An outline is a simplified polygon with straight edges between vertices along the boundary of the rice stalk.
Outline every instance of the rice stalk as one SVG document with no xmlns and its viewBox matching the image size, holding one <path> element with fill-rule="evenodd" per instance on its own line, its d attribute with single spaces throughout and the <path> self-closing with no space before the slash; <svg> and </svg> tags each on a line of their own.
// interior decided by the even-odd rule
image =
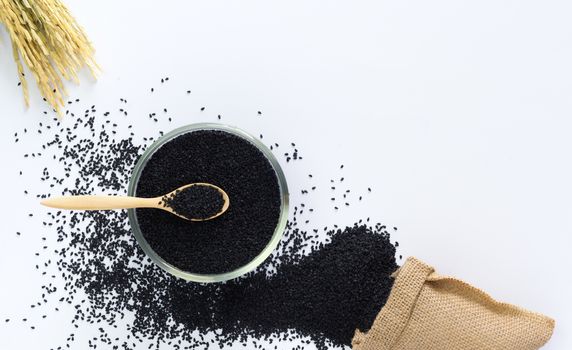
<svg viewBox="0 0 572 350">
<path fill-rule="evenodd" d="M 29 68 L 43 97 L 54 109 L 60 115 L 68 95 L 63 82 L 67 79 L 79 84 L 78 73 L 84 66 L 88 67 L 95 79 L 99 69 L 94 59 L 94 49 L 84 32 L 61 1 L 57 0 L 0 0 L 0 21 L 6 28 L 12 42 L 13 56 L 16 63 L 19 77 L 23 91 L 26 107 L 30 102 L 28 85 L 24 71 L 24 64 Z"/>
</svg>

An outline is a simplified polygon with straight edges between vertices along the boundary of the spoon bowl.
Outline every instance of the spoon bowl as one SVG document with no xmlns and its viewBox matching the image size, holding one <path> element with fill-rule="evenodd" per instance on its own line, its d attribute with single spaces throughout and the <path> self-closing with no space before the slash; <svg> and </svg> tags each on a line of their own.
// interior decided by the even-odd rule
<svg viewBox="0 0 572 350">
<path fill-rule="evenodd" d="M 174 215 L 178 216 L 184 219 L 192 221 L 205 221 L 214 219 L 223 214 L 228 209 L 230 201 L 227 193 L 219 187 L 215 185 L 207 183 L 192 183 L 180 187 L 163 196 L 154 198 L 160 200 L 161 209 L 169 212 Z M 172 198 L 180 194 L 181 191 L 187 190 L 193 186 L 201 186 L 213 188 L 217 190 L 221 195 L 223 199 L 223 204 L 219 212 L 206 218 L 190 218 L 181 214 L 176 212 L 173 208 L 166 203 L 164 199 L 165 197 Z"/>
</svg>

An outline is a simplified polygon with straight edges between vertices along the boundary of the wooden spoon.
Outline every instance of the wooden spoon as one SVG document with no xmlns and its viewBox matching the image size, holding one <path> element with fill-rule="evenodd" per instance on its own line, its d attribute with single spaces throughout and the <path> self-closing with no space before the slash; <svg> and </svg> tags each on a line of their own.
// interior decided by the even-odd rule
<svg viewBox="0 0 572 350">
<path fill-rule="evenodd" d="M 213 219 L 223 214 L 229 208 L 229 198 L 227 193 L 217 186 L 206 183 L 194 183 L 182 186 L 167 194 L 152 198 L 145 198 L 126 196 L 85 195 L 75 196 L 68 196 L 48 198 L 41 201 L 41 204 L 48 207 L 63 209 L 88 210 L 103 210 L 120 209 L 143 208 L 154 208 L 164 210 L 184 219 L 192 221 L 204 221 Z M 206 186 L 214 188 L 219 191 L 223 198 L 224 203 L 220 211 L 214 215 L 207 218 L 189 218 L 180 214 L 175 212 L 172 208 L 166 205 L 164 198 L 171 198 L 191 186 Z"/>
</svg>

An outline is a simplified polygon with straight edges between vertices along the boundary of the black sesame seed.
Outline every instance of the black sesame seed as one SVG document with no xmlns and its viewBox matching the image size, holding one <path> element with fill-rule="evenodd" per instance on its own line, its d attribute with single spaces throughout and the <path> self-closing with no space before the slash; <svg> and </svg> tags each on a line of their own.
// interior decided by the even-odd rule
<svg viewBox="0 0 572 350">
<path fill-rule="evenodd" d="M 231 271 L 251 261 L 265 246 L 272 235 L 278 219 L 280 205 L 278 184 L 275 173 L 263 154 L 249 142 L 231 134 L 220 131 L 196 131 L 182 135 L 163 145 L 149 160 L 141 175 L 137 189 L 138 194 L 145 197 L 153 197 L 184 185 L 179 179 L 182 176 L 200 182 L 212 183 L 220 187 L 229 194 L 231 209 L 218 218 L 192 226 L 193 235 L 187 232 L 190 228 L 178 218 L 164 212 L 153 210 L 137 210 L 137 215 L 143 234 L 151 246 L 163 259 L 184 270 L 199 273 L 221 273 Z M 236 232 L 250 232 L 249 240 L 237 240 L 235 236 Z M 173 240 L 173 234 L 177 235 L 180 239 Z M 257 208 L 255 214 L 248 208 Z M 220 244 L 225 241 L 233 244 Z"/>
<path fill-rule="evenodd" d="M 301 229 L 297 223 L 310 224 L 308 217 L 314 210 L 301 202 L 288 221 L 284 236 L 275 254 L 250 275 L 222 284 L 197 284 L 177 279 L 156 268 L 137 244 L 130 229 L 125 211 L 49 212 L 43 222 L 44 229 L 54 231 L 41 236 L 43 254 L 35 253 L 38 272 L 47 277 L 40 301 L 31 304 L 31 308 L 38 311 L 59 300 L 76 311 L 70 323 L 76 328 L 93 325 L 100 335 L 86 341 L 89 348 L 135 349 L 139 343 L 152 339 L 151 348 L 167 347 L 176 350 L 234 346 L 238 342 L 255 349 L 277 348 L 272 339 L 299 339 L 304 349 L 313 340 L 317 349 L 323 350 L 332 346 L 350 346 L 356 328 L 366 332 L 387 298 L 392 284 L 391 273 L 396 269 L 394 248 L 384 226 L 369 227 L 358 225 L 344 229 L 325 229 L 320 234 L 328 243 L 318 243 L 318 228 Z M 170 150 L 154 154 L 144 170 L 137 188 L 138 195 L 160 195 L 184 184 L 201 181 L 213 182 L 229 192 L 231 203 L 229 211 L 219 218 L 203 223 L 190 223 L 162 211 L 141 208 L 136 211 L 145 239 L 173 264 L 195 271 L 229 271 L 259 253 L 271 235 L 278 219 L 279 198 L 275 174 L 270 167 L 262 166 L 267 160 L 246 145 L 230 142 L 204 142 L 200 152 L 191 141 L 178 138 L 165 145 Z M 122 193 L 127 187 L 132 169 L 144 150 L 162 131 L 135 136 L 136 128 L 124 139 L 108 129 L 117 127 L 93 117 L 94 106 L 83 116 L 72 120 L 70 127 L 57 127 L 62 132 L 53 134 L 53 142 L 46 145 L 44 158 L 35 150 L 29 161 L 36 162 L 44 161 L 64 171 L 59 177 L 45 169 L 40 176 L 52 193 L 38 193 L 40 199 L 57 194 Z M 134 314 L 134 321 L 121 336 L 112 336 L 128 312 Z M 73 332 L 58 349 L 70 348 L 76 340 Z M 286 157 L 288 161 L 302 159 L 296 149 Z M 183 177 L 171 176 L 186 162 L 198 168 L 183 165 Z M 260 165 L 245 168 L 243 163 L 260 158 Z M 84 128 L 90 137 L 77 136 L 75 130 Z M 202 248 L 182 243 L 192 241 L 206 245 Z M 204 337 L 205 332 L 218 329 L 214 337 Z M 241 188 L 244 175 L 250 185 L 245 189 Z M 215 140 L 214 135 L 203 135 L 202 140 Z M 269 186 L 275 189 L 259 191 L 257 186 Z M 62 288 L 51 285 L 58 280 L 64 283 Z M 216 247 L 214 253 L 206 248 L 210 244 Z M 50 266 L 57 268 L 57 275 L 49 271 Z M 253 338 L 254 345 L 247 344 L 246 338 Z M 243 203 L 254 203 L 247 211 Z M 271 345 L 256 343 L 262 338 Z M 276 208 L 270 216 L 267 207 Z M 177 236 L 177 243 L 168 242 Z M 118 119 L 118 130 L 123 125 Z M 55 243 L 45 237 L 54 237 Z M 202 256 L 192 256 L 200 251 Z"/>
<path fill-rule="evenodd" d="M 217 214 L 222 210 L 224 202 L 224 198 L 219 190 L 209 186 L 191 186 L 176 192 L 168 197 L 163 197 L 163 201 L 166 206 L 172 208 L 174 212 L 187 218 L 200 219 L 207 219 Z"/>
</svg>

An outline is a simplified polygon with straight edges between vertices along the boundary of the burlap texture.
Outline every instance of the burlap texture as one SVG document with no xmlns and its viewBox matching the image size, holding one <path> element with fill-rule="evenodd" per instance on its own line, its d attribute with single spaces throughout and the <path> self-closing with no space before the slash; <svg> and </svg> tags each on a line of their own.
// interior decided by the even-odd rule
<svg viewBox="0 0 572 350">
<path fill-rule="evenodd" d="M 540 314 L 535 313 L 504 303 L 497 302 L 484 292 L 458 279 L 438 275 L 433 268 L 414 258 L 409 258 L 406 262 L 395 274 L 396 279 L 387 302 L 377 316 L 371 329 L 366 334 L 357 330 L 352 342 L 354 350 L 502 350 L 529 350 L 541 348 L 551 337 L 554 326 L 554 320 Z"/>
</svg>

